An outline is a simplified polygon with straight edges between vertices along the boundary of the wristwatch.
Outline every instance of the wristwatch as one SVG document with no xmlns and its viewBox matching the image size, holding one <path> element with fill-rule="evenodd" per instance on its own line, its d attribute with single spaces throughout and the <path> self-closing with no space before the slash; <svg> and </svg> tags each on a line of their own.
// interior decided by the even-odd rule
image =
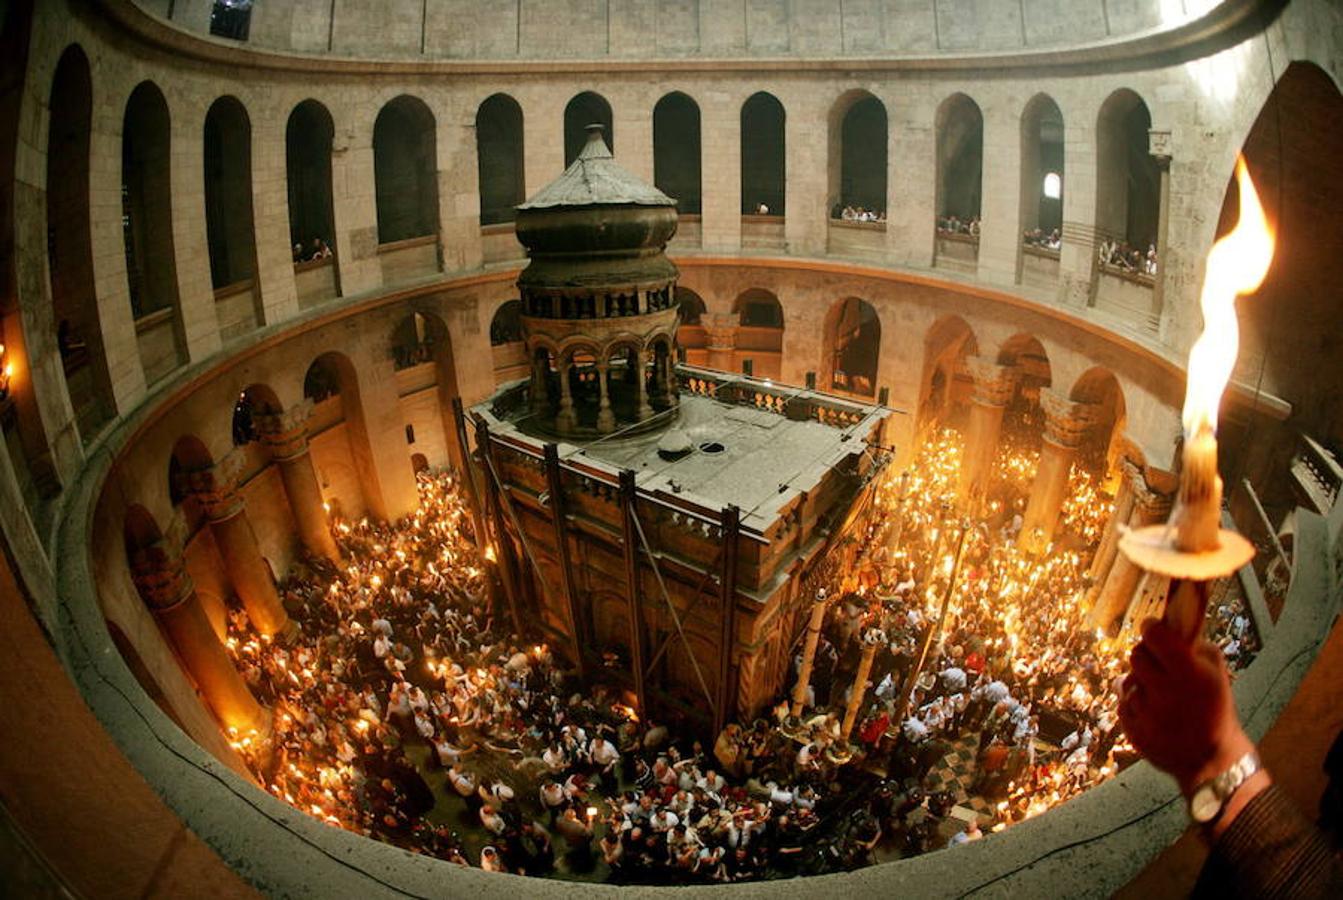
<svg viewBox="0 0 1343 900">
<path fill-rule="evenodd" d="M 1206 825 L 1216 820 L 1221 814 L 1226 803 L 1240 786 L 1261 769 L 1261 762 L 1255 750 L 1251 749 L 1236 762 L 1223 772 L 1199 785 L 1188 800 L 1189 815 L 1197 823 Z"/>
</svg>

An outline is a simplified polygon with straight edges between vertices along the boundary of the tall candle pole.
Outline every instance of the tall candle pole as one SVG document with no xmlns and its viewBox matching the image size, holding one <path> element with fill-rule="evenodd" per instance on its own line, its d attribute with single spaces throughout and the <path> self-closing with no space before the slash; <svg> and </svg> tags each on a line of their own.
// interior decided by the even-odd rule
<svg viewBox="0 0 1343 900">
<path fill-rule="evenodd" d="M 1240 534 L 1220 527 L 1223 484 L 1217 469 L 1216 419 L 1222 395 L 1234 367 L 1239 339 L 1234 303 L 1236 296 L 1256 291 L 1266 275 L 1273 256 L 1274 240 L 1243 158 L 1237 161 L 1236 176 L 1239 188 L 1240 214 L 1234 229 L 1215 244 L 1209 254 L 1201 300 L 1205 328 L 1192 347 L 1187 368 L 1187 386 L 1183 417 L 1185 440 L 1182 452 L 1178 497 L 1168 523 L 1129 531 L 1120 539 L 1119 550 L 1143 570 L 1172 578 L 1164 613 L 1164 620 L 1191 644 L 1201 631 L 1213 580 L 1232 574 L 1251 560 L 1255 548 Z"/>
</svg>

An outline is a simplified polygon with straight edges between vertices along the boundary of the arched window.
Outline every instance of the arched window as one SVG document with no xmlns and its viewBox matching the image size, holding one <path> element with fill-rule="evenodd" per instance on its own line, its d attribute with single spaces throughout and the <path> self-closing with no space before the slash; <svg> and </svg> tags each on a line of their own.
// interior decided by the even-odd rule
<svg viewBox="0 0 1343 900">
<path fill-rule="evenodd" d="M 282 408 L 274 391 L 265 385 L 258 384 L 250 386 L 240 393 L 233 410 L 232 427 L 232 438 L 235 446 L 243 446 L 259 438 L 260 434 L 258 427 L 257 417 L 263 415 L 274 415 L 281 412 Z"/>
<path fill-rule="evenodd" d="M 653 116 L 654 152 L 654 182 L 657 187 L 678 202 L 678 212 L 682 214 L 699 214 L 701 210 L 701 138 L 700 109 L 693 99 L 680 92 L 673 92 L 663 97 L 655 106 Z"/>
<path fill-rule="evenodd" d="M 153 384 L 185 361 L 185 346 L 177 313 L 179 301 L 172 218 L 170 130 L 169 111 L 160 89 L 148 80 L 136 86 L 128 101 L 123 122 L 122 173 L 123 233 L 129 296 L 134 318 L 140 323 L 138 344 L 146 383 Z M 155 314 L 167 309 L 173 311 L 170 321 L 161 322 Z"/>
<path fill-rule="evenodd" d="M 937 114 L 937 203 L 939 231 L 968 234 L 977 238 L 981 204 L 983 148 L 983 121 L 981 111 L 975 102 L 964 94 L 956 94 L 943 102 Z"/>
<path fill-rule="evenodd" d="M 490 341 L 492 346 L 498 346 L 523 341 L 523 334 L 521 320 L 521 304 L 519 300 L 510 300 L 501 305 L 492 318 L 490 330 Z"/>
<path fill-rule="evenodd" d="M 513 221 L 515 217 L 514 207 L 525 200 L 523 142 L 523 113 L 518 103 L 507 94 L 494 94 L 481 103 L 476 116 L 476 130 L 480 208 L 480 222 L 482 226 Z"/>
<path fill-rule="evenodd" d="M 211 106 L 204 122 L 204 193 L 212 286 L 217 289 L 253 278 L 256 267 L 253 222 L 251 163 L 251 129 L 246 111 L 235 97 L 221 97 Z"/>
<path fill-rule="evenodd" d="M 92 89 L 88 59 L 77 45 L 70 46 L 61 57 L 52 86 L 47 154 L 46 206 L 48 227 L 49 272 L 57 342 L 68 390 L 82 439 L 89 441 L 116 410 L 105 358 L 97 310 L 90 224 L 90 134 L 92 110 Z"/>
<path fill-rule="evenodd" d="M 578 156 L 588 141 L 587 125 L 601 124 L 607 146 L 615 154 L 615 139 L 611 106 L 601 95 L 590 91 L 586 91 L 575 96 L 566 105 L 564 113 L 564 131 L 565 167 L 571 165 Z"/>
<path fill-rule="evenodd" d="M 331 156 L 334 132 L 333 121 L 326 107 L 317 101 L 309 99 L 298 104 L 290 114 L 286 130 L 286 165 L 291 242 L 297 262 L 322 258 L 334 252 L 335 242 L 332 190 Z"/>
<path fill-rule="evenodd" d="M 832 185 L 833 206 L 832 218 L 860 218 L 879 221 L 885 218 L 887 198 L 888 126 L 886 109 L 880 100 L 865 92 L 858 92 L 841 100 L 838 110 L 840 117 L 838 125 L 838 171 Z M 832 123 L 832 148 L 836 126 Z M 835 160 L 832 155 L 832 173 Z"/>
<path fill-rule="evenodd" d="M 317 359 L 311 364 L 305 375 L 303 386 L 304 396 L 316 405 L 332 398 L 340 396 L 341 390 L 339 374 L 329 358 L 324 356 Z"/>
<path fill-rule="evenodd" d="M 766 92 L 757 92 L 743 104 L 741 112 L 741 210 L 743 215 L 785 215 L 786 180 L 785 145 L 785 110 L 778 99 Z"/>
<path fill-rule="evenodd" d="M 437 234 L 439 229 L 437 168 L 436 124 L 433 114 L 423 100 L 402 94 L 384 105 L 375 122 L 373 140 L 378 241 L 382 244 Z"/>
<path fill-rule="evenodd" d="M 1103 266 L 1148 275 L 1154 267 L 1160 192 L 1160 169 L 1149 151 L 1150 111 L 1141 98 L 1131 90 L 1121 89 L 1107 98 L 1100 111 L 1097 132 L 1097 190 L 1096 219 L 1097 240 L 1108 243 L 1101 261 Z M 1153 266 L 1146 265 L 1150 249 Z"/>
<path fill-rule="evenodd" d="M 881 327 L 875 308 L 865 301 L 851 296 L 834 304 L 827 317 L 824 345 L 827 354 L 823 362 L 827 376 L 825 389 L 841 391 L 866 396 L 875 396 L 876 392 L 880 353 Z"/>
</svg>

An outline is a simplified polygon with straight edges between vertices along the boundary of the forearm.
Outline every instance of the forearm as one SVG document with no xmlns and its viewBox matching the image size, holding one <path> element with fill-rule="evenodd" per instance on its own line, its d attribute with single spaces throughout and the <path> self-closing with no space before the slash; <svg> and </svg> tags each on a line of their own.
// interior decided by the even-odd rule
<svg viewBox="0 0 1343 900">
<path fill-rule="evenodd" d="M 1255 792 L 1253 779 L 1231 801 L 1211 836 L 1211 853 L 1196 891 L 1199 896 L 1310 897 L 1343 896 L 1343 867 L 1320 832 L 1299 812 L 1288 797 L 1268 781 L 1265 773 L 1260 773 L 1264 778 Z"/>
</svg>

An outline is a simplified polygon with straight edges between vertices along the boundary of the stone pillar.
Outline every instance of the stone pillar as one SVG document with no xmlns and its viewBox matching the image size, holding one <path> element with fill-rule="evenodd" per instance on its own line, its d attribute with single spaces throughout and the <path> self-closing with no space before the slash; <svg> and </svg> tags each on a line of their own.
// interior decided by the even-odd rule
<svg viewBox="0 0 1343 900">
<path fill-rule="evenodd" d="M 161 542 L 134 554 L 131 563 L 133 579 L 142 598 L 159 622 L 204 698 L 222 724 L 244 735 L 254 731 L 260 736 L 269 732 L 269 714 L 255 699 L 213 630 L 190 580 L 183 568 L 180 557 L 170 555 Z"/>
<path fill-rule="evenodd" d="M 1149 151 L 1155 160 L 1160 172 L 1158 218 L 1156 241 L 1157 265 L 1154 281 L 1150 326 L 1159 330 L 1165 312 L 1164 304 L 1166 261 L 1170 208 L 1170 197 L 1171 131 L 1151 129 L 1149 133 Z M 1138 248 L 1145 253 L 1145 248 Z"/>
<path fill-rule="evenodd" d="M 701 142 L 702 248 L 734 254 L 741 249 L 741 136 L 741 107 L 744 99 L 723 91 L 711 90 L 701 102 L 702 127 Z"/>
<path fill-rule="evenodd" d="M 549 366 L 548 357 L 539 358 L 534 355 L 531 362 L 531 374 L 530 395 L 531 407 L 534 414 L 545 414 L 549 408 L 548 382 Z"/>
<path fill-rule="evenodd" d="M 256 423 L 259 434 L 279 472 L 302 543 L 312 554 L 338 563 L 341 558 L 328 521 L 326 509 L 307 441 L 307 421 L 312 411 L 312 401 L 305 400 L 285 413 L 257 415 Z"/>
<path fill-rule="evenodd" d="M 378 242 L 374 159 L 372 145 L 372 131 L 377 115 L 352 104 L 344 108 L 332 108 L 331 113 L 336 124 L 332 152 L 332 200 L 339 284 L 343 297 L 357 294 L 379 287 L 383 281 L 377 252 Z"/>
<path fill-rule="evenodd" d="M 236 491 L 236 477 L 242 456 L 235 450 L 211 468 L 187 474 L 188 484 L 204 510 L 227 574 L 254 627 L 264 635 L 287 637 L 297 631 L 297 625 L 290 620 L 282 604 L 269 567 L 261 553 L 242 498 Z"/>
<path fill-rule="evenodd" d="M 193 363 L 210 356 L 221 348 L 221 338 L 211 277 L 204 194 L 204 156 L 202 119 L 180 115 L 173 117 L 171 133 L 171 168 L 170 172 L 173 246 L 178 284 L 179 309 L 188 360 Z"/>
<path fill-rule="evenodd" d="M 984 110 L 983 135 L 982 199 L 980 240 L 978 250 L 978 279 L 983 282 L 1009 284 L 1015 283 L 1021 242 L 1020 228 L 1021 208 L 1021 124 L 1018 110 L 1008 110 L 997 104 Z"/>
<path fill-rule="evenodd" d="M 708 353 L 707 367 L 729 372 L 735 372 L 735 344 L 738 322 L 738 317 L 730 314 L 706 313 L 704 325 L 708 341 L 707 349 Z"/>
<path fill-rule="evenodd" d="M 940 100 L 925 89 L 908 90 L 903 85 L 899 94 L 884 100 L 889 117 L 888 162 L 888 196 L 886 247 L 891 262 L 898 265 L 926 268 L 932 266 L 935 238 L 936 194 L 935 178 L 926 176 L 936 171 L 936 131 L 934 125 L 936 108 Z"/>
<path fill-rule="evenodd" d="M 1082 116 L 1065 117 L 1064 142 L 1064 185 L 1060 257 L 1060 303 L 1081 308 L 1089 303 L 1093 278 L 1097 268 L 1096 209 L 1097 182 L 1096 177 L 1097 158 L 1094 116 L 1089 125 Z"/>
<path fill-rule="evenodd" d="M 262 315 L 258 325 L 282 322 L 296 315 L 299 311 L 290 237 L 285 146 L 287 117 L 259 117 L 253 123 L 254 134 L 251 173 L 256 271 L 255 277 Z M 334 235 L 328 235 L 325 239 L 334 240 Z"/>
<path fill-rule="evenodd" d="M 597 421 L 598 432 L 607 433 L 614 431 L 616 424 L 614 415 L 610 405 L 608 377 L 609 373 L 609 365 L 604 362 L 596 365 L 599 387 L 599 409 Z"/>
<path fill-rule="evenodd" d="M 1112 631 L 1115 624 L 1123 619 L 1134 596 L 1143 575 L 1143 571 L 1122 553 L 1117 553 L 1110 570 L 1100 588 L 1089 618 L 1089 627 Z M 1153 488 L 1145 476 L 1140 484 L 1135 485 L 1135 501 L 1128 525 L 1133 529 L 1166 521 L 1169 515 L 1174 494 Z"/>
<path fill-rule="evenodd" d="M 827 598 L 822 589 L 817 595 L 813 602 L 798 678 L 792 696 L 791 715 L 799 718 L 804 707 L 816 651 L 824 619 L 827 603 Z"/>
<path fill-rule="evenodd" d="M 648 351 L 642 348 L 636 352 L 636 359 L 637 373 L 636 377 L 637 395 L 637 408 L 636 417 L 640 422 L 654 415 L 649 400 L 646 371 L 648 361 L 647 357 Z M 654 381 L 658 379 L 658 373 L 654 371 Z"/>
<path fill-rule="evenodd" d="M 1092 582 L 1088 599 L 1093 602 L 1113 564 L 1121 535 L 1121 526 L 1126 525 L 1132 513 L 1136 497 L 1135 485 L 1142 482 L 1142 467 L 1126 457 L 1119 462 L 1121 476 L 1115 499 L 1115 509 L 1105 529 L 1100 543 L 1093 558 L 1088 574 Z"/>
<path fill-rule="evenodd" d="M 556 426 L 561 432 L 573 430 L 576 424 L 570 381 L 571 362 L 561 362 L 559 366 L 560 398 L 559 408 L 556 418 Z"/>
<path fill-rule="evenodd" d="M 876 653 L 886 640 L 884 634 L 874 629 L 863 634 L 863 649 L 853 683 L 841 728 L 841 738 L 848 741 L 859 714 Z"/>
<path fill-rule="evenodd" d="M 1016 372 L 1014 368 L 995 364 L 983 357 L 968 357 L 965 362 L 974 382 L 966 432 L 965 447 L 961 468 L 958 495 L 962 508 L 969 509 L 980 502 L 988 484 L 997 447 L 1005 408 L 1011 397 L 1015 384 Z"/>
<path fill-rule="evenodd" d="M 439 249 L 444 271 L 453 272 L 479 268 L 483 261 L 483 249 L 480 226 L 475 108 L 459 108 L 454 101 L 452 108 L 439 112 L 436 144 L 437 152 L 436 176 L 438 183 L 439 211 Z"/>
<path fill-rule="evenodd" d="M 786 181 L 785 234 L 786 252 L 793 255 L 818 256 L 826 253 L 829 210 L 829 166 L 839 166 L 838 159 L 829 160 L 830 148 L 826 129 L 818 126 L 827 121 L 828 109 L 819 98 L 809 92 L 791 95 L 779 94 L 778 98 L 788 111 L 785 121 L 785 161 Z"/>
<path fill-rule="evenodd" d="M 1045 426 L 1039 463 L 1018 539 L 1019 546 L 1030 553 L 1042 553 L 1050 544 L 1066 495 L 1073 461 L 1078 447 L 1094 419 L 1094 404 L 1072 401 L 1048 388 L 1041 388 L 1040 401 L 1045 417 Z"/>
</svg>

